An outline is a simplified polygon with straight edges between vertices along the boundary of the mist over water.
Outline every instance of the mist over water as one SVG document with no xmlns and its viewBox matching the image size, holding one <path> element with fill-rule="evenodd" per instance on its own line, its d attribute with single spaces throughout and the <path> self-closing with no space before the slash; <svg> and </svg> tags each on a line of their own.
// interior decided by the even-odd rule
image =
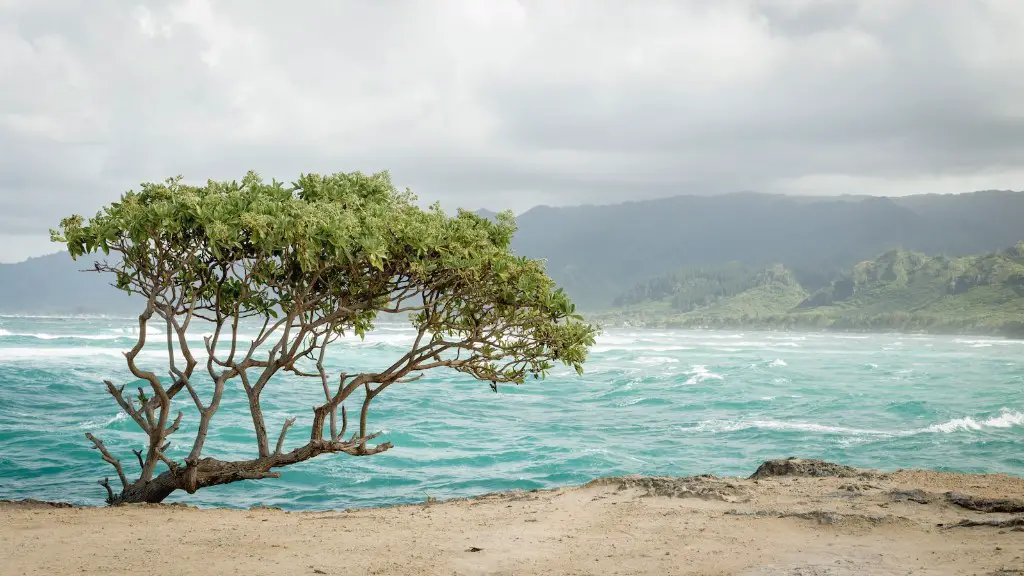
<svg viewBox="0 0 1024 576">
<path fill-rule="evenodd" d="M 581 377 L 561 368 L 547 380 L 500 386 L 497 395 L 486 384 L 449 371 L 434 371 L 416 383 L 393 386 L 375 400 L 370 426 L 396 447 L 373 457 L 326 456 L 282 470 L 282 479 L 246 482 L 172 496 L 171 501 L 238 507 L 262 504 L 290 509 L 348 508 L 471 495 L 514 488 L 529 489 L 578 484 L 597 477 L 630 473 L 748 475 L 765 459 L 791 456 L 818 457 L 858 466 L 1024 474 L 1024 341 L 926 336 L 612 330 L 600 337 Z M 0 499 L 33 498 L 102 505 L 104 492 L 95 480 L 115 475 L 83 436 L 95 432 L 122 461 L 130 476 L 138 472 L 131 449 L 140 447 L 145 437 L 106 394 L 102 379 L 136 388 L 120 354 L 135 343 L 132 319 L 0 317 Z M 286 417 L 298 416 L 285 448 L 297 447 L 308 439 L 313 404 L 323 402 L 318 382 L 283 376 L 264 392 L 265 415 L 272 442 Z M 414 334 L 406 327 L 386 324 L 363 340 L 342 340 L 331 351 L 328 367 L 349 372 L 384 368 L 405 352 Z M 254 458 L 255 440 L 244 394 L 237 383 L 227 390 L 203 454 L 223 458 Z M 171 456 L 179 460 L 189 452 L 198 419 L 190 400 L 182 394 L 176 407 L 186 412 L 181 430 L 172 437 Z M 166 350 L 156 338 L 142 355 L 142 366 L 166 372 Z"/>
</svg>

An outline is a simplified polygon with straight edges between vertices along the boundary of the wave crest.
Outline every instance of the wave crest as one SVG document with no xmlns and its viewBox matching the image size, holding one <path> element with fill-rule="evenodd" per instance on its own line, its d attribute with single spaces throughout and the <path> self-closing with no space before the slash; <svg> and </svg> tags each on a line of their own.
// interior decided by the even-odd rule
<svg viewBox="0 0 1024 576">
<path fill-rule="evenodd" d="M 1024 425 L 1024 413 L 1003 407 L 999 415 L 980 420 L 967 416 L 913 430 L 878 430 L 828 425 L 809 422 L 772 420 L 708 420 L 700 422 L 695 426 L 682 428 L 687 432 L 701 432 L 724 433 L 754 429 L 767 430 L 795 431 L 824 434 L 859 436 L 897 437 L 931 433 L 977 432 L 992 428 L 1005 429 Z"/>
</svg>

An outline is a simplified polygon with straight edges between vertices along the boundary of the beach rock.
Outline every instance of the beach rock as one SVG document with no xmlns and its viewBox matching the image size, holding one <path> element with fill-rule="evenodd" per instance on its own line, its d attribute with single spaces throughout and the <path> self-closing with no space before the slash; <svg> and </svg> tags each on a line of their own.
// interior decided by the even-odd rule
<svg viewBox="0 0 1024 576">
<path fill-rule="evenodd" d="M 1008 528 L 1013 529 L 1024 527 L 1024 517 L 1017 517 L 1003 520 L 986 520 L 980 521 L 965 519 L 957 523 L 946 526 L 943 528 L 952 529 L 950 528 L 977 527 Z"/>
<path fill-rule="evenodd" d="M 906 501 L 914 502 L 920 504 L 929 504 L 935 501 L 935 495 L 931 494 L 920 489 L 913 489 L 909 490 L 894 490 L 889 492 L 890 497 L 894 500 L 899 502 Z"/>
<path fill-rule="evenodd" d="M 824 525 L 875 525 L 887 523 L 907 523 L 905 518 L 888 515 L 874 515 L 842 513 L 826 510 L 814 510 L 798 512 L 792 511 L 759 510 L 754 511 L 730 510 L 724 513 L 730 516 L 741 516 L 757 518 L 789 518 L 812 521 Z"/>
<path fill-rule="evenodd" d="M 770 460 L 765 462 L 748 478 L 752 480 L 774 477 L 857 477 L 863 475 L 862 471 L 856 468 L 815 459 L 790 458 L 786 459 Z"/>
<path fill-rule="evenodd" d="M 710 475 L 689 477 L 665 477 L 631 476 L 603 478 L 593 481 L 588 485 L 615 485 L 618 490 L 637 489 L 644 491 L 644 496 L 656 496 L 682 498 L 696 498 L 729 502 L 744 502 L 750 499 L 746 490 L 735 483 Z"/>
<path fill-rule="evenodd" d="M 0 506 L 27 508 L 73 508 L 76 506 L 68 502 L 48 501 L 44 501 L 33 499 L 25 499 L 21 500 L 0 500 Z"/>
<path fill-rule="evenodd" d="M 982 498 L 955 492 L 947 492 L 946 497 L 949 502 L 955 505 L 966 509 L 988 513 L 1024 513 L 1024 501 L 1011 499 L 1002 499 Z"/>
</svg>

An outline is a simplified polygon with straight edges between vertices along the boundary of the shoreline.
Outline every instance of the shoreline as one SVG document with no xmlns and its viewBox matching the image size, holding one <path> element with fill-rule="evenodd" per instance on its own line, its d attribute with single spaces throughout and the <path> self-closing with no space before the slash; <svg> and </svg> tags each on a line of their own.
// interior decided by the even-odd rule
<svg viewBox="0 0 1024 576">
<path fill-rule="evenodd" d="M 287 514 L 308 514 L 341 513 L 466 502 L 497 498 L 511 498 L 522 495 L 540 494 L 579 489 L 626 480 L 670 478 L 677 479 L 710 478 L 727 482 L 739 482 L 755 480 L 756 471 L 750 476 L 721 476 L 711 473 L 703 473 L 690 476 L 667 476 L 640 474 L 630 474 L 618 476 L 603 476 L 578 484 L 570 484 L 541 488 L 500 490 L 465 496 L 440 497 L 428 496 L 421 501 L 414 501 L 339 507 L 309 508 L 287 508 L 282 506 L 258 504 L 249 506 L 205 505 L 179 501 L 154 504 L 129 504 L 112 507 L 104 503 L 92 504 L 83 504 L 67 501 L 26 498 L 18 499 L 0 498 L 0 511 L 7 507 L 32 507 L 62 509 L 70 508 L 81 509 L 107 509 L 137 506 L 144 507 L 163 507 L 213 511 L 240 512 L 264 510 L 277 511 Z M 924 468 L 863 468 L 815 459 L 794 458 L 772 459 L 761 464 L 757 470 L 771 462 L 798 461 L 821 463 L 827 468 L 838 466 L 866 474 L 883 476 L 908 472 L 982 478 L 1002 478 L 1024 482 L 1024 476 L 1006 472 L 965 472 Z"/>
<path fill-rule="evenodd" d="M 1024 340 L 1024 331 L 1019 335 L 1010 335 L 981 330 L 977 332 L 964 331 L 924 330 L 911 331 L 852 328 L 833 328 L 829 327 L 813 328 L 793 327 L 789 328 L 754 325 L 730 326 L 671 326 L 651 322 L 635 325 L 619 323 L 609 324 L 603 324 L 597 319 L 587 319 L 598 325 L 601 330 L 611 329 L 658 330 L 673 330 L 695 332 L 747 332 L 770 333 L 843 335 L 887 336 L 941 336 L 953 338 L 982 338 L 997 339 L 1016 342 Z"/>
<path fill-rule="evenodd" d="M 920 470 L 875 471 L 814 460 L 770 460 L 749 478 L 628 476 L 596 479 L 581 486 L 495 493 L 414 504 L 313 512 L 254 507 L 249 509 L 201 508 L 182 503 L 96 507 L 29 501 L 0 503 L 0 553 L 8 558 L 4 568 L 18 574 L 100 574 L 142 570 L 186 575 L 220 573 L 271 574 L 717 574 L 906 574 L 913 566 L 925 573 L 1024 574 L 1024 478 L 1002 474 L 966 474 Z M 152 561 L 173 549 L 173 563 L 165 566 Z"/>
<path fill-rule="evenodd" d="M 136 503 L 113 506 L 105 504 L 79 504 L 74 502 L 31 498 L 17 499 L 0 499 L 0 510 L 13 507 L 52 509 L 113 509 L 137 507 L 174 508 L 201 511 L 245 512 L 260 511 L 274 511 L 286 514 L 309 514 L 346 513 L 448 504 L 469 503 L 474 501 L 507 498 L 512 499 L 525 495 L 552 494 L 563 491 L 586 489 L 591 487 L 622 482 L 641 482 L 652 479 L 688 480 L 705 478 L 725 482 L 741 482 L 758 480 L 756 471 L 750 476 L 721 476 L 705 473 L 689 476 L 666 476 L 639 474 L 598 477 L 583 483 L 545 488 L 499 490 L 466 496 L 441 497 L 428 496 L 421 501 L 402 502 L 361 506 L 291 509 L 280 506 L 259 504 L 248 506 L 203 505 L 186 502 L 165 502 L 157 504 Z M 788 461 L 819 463 L 827 469 L 834 467 L 851 470 L 864 477 L 885 476 L 904 473 L 931 474 L 983 479 L 988 478 L 1019 480 L 1024 488 L 1024 476 L 1003 472 L 972 473 L 921 468 L 896 468 L 892 469 L 862 468 L 816 459 L 794 458 L 768 460 L 759 466 L 758 470 L 770 463 Z M 810 475 L 798 474 L 777 474 L 773 476 L 817 478 L 834 477 L 827 472 L 814 472 Z"/>
</svg>

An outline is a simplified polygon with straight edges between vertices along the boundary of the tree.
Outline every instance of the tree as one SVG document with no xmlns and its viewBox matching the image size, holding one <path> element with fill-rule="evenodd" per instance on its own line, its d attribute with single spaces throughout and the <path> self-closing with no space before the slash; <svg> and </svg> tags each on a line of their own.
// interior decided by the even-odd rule
<svg viewBox="0 0 1024 576">
<path fill-rule="evenodd" d="M 509 248 L 515 226 L 511 213 L 498 214 L 494 222 L 462 210 L 452 218 L 435 206 L 420 210 L 412 193 L 396 191 L 387 174 L 303 175 L 290 187 L 276 181 L 267 183 L 251 171 L 240 183 L 210 181 L 204 186 L 188 186 L 177 177 L 128 192 L 88 221 L 77 215 L 63 219 L 52 239 L 65 243 L 73 259 L 101 251 L 109 257 L 94 264 L 94 271 L 112 274 L 114 286 L 144 301 L 136 344 L 125 354 L 128 370 L 139 382 L 137 396 L 106 380 L 106 390 L 149 439 L 143 449 L 134 451 L 142 472 L 130 481 L 121 462 L 92 434 L 85 435 L 118 474 L 121 488 L 117 494 L 105 478 L 108 503 L 159 502 L 178 489 L 191 493 L 201 488 L 243 480 L 280 477 L 276 469 L 326 454 L 374 455 L 390 448 L 391 443 L 370 444 L 379 435 L 369 430 L 368 413 L 372 400 L 392 384 L 414 382 L 427 370 L 446 367 L 496 385 L 545 376 L 557 360 L 580 373 L 596 330 L 578 316 L 568 298 L 546 275 L 541 262 L 515 256 Z M 374 373 L 330 373 L 324 362 L 331 344 L 346 334 L 365 336 L 381 313 L 408 313 L 416 336 L 407 353 Z M 261 393 L 287 374 L 308 379 L 323 390 L 324 402 L 314 408 L 309 438 L 300 446 L 286 451 L 287 434 L 296 418 L 285 420 L 272 444 L 261 406 Z M 246 395 L 255 433 L 255 458 L 226 462 L 202 454 L 226 387 L 240 383 Z M 168 438 L 179 431 L 184 412 L 173 414 L 183 398 L 197 409 L 198 425 L 190 453 L 180 462 L 167 457 Z M 151 323 L 158 327 L 167 358 L 164 370 L 140 364 Z M 188 334 L 205 328 L 202 350 L 193 350 Z M 252 340 L 240 336 L 239 327 L 249 325 L 257 332 Z M 358 421 L 349 425 L 348 405 L 358 409 Z"/>
</svg>

